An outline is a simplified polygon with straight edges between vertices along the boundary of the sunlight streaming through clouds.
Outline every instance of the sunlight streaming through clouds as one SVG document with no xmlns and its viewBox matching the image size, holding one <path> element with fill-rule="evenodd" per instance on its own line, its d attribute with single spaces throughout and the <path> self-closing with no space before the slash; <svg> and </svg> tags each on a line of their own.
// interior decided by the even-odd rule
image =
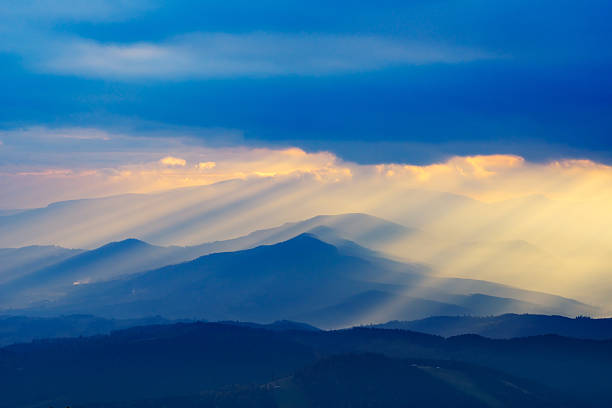
<svg viewBox="0 0 612 408">
<path fill-rule="evenodd" d="M 187 137 L 165 140 L 163 135 L 148 139 L 147 149 L 141 149 L 143 137 L 86 130 L 84 134 L 97 137 L 61 137 L 80 134 L 78 129 L 55 130 L 46 135 L 40 128 L 33 132 L 3 133 L 4 144 L 0 157 L 11 157 L 12 161 L 0 167 L 1 206 L 5 208 L 43 206 L 53 201 L 133 193 L 153 195 L 108 198 L 90 209 L 85 201 L 81 216 L 76 209 L 55 216 L 49 222 L 64 222 L 61 229 L 45 223 L 34 229 L 13 230 L 10 240 L 20 244 L 52 243 L 73 246 L 88 246 L 133 235 L 162 244 L 191 244 L 238 236 L 256 230 L 325 213 L 363 212 L 395 221 L 418 230 L 413 236 L 375 248 L 401 258 L 433 265 L 438 274 L 488 280 L 603 302 L 590 283 L 607 281 L 612 232 L 604 227 L 612 222 L 609 210 L 612 193 L 612 167 L 589 160 L 566 159 L 537 164 L 515 155 L 456 156 L 431 165 L 391 163 L 365 165 L 344 161 L 329 152 L 307 152 L 298 148 L 209 147 Z M 37 153 L 36 162 L 18 147 L 28 136 L 46 144 L 46 151 Z"/>
</svg>

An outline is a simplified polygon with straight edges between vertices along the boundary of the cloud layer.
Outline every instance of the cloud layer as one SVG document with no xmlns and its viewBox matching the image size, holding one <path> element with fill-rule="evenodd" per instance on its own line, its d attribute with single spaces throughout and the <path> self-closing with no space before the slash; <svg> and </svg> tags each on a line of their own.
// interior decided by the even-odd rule
<svg viewBox="0 0 612 408">
<path fill-rule="evenodd" d="M 421 231 L 411 239 L 383 248 L 396 256 L 434 265 L 440 274 L 485 279 L 604 302 L 602 288 L 612 288 L 608 270 L 612 260 L 609 204 L 612 200 L 612 167 L 588 160 L 568 159 L 536 164 L 516 155 L 489 155 L 457 156 L 429 165 L 394 163 L 363 165 L 345 161 L 328 152 L 307 152 L 298 148 L 207 147 L 188 136 L 152 136 L 109 133 L 94 129 L 34 129 L 0 133 L 0 192 L 0 208 L 35 207 L 61 200 L 134 193 L 158 193 L 148 197 L 118 197 L 96 203 L 90 215 L 87 202 L 82 203 L 84 213 L 58 213 L 46 222 L 75 225 L 67 230 L 42 224 L 37 235 L 20 238 L 14 230 L 10 239 L 21 244 L 50 243 L 74 246 L 89 246 L 134 235 L 163 244 L 192 244 L 233 237 L 264 228 L 325 213 L 364 212 L 399 222 Z M 35 143 L 42 146 L 38 152 L 20 148 Z M 63 219 L 83 215 L 83 221 Z M 22 234 L 32 232 L 28 224 Z"/>
<path fill-rule="evenodd" d="M 155 1 L 126 2 L 122 1 L 96 0 L 84 6 L 67 1 L 51 2 L 37 2 L 33 1 L 15 2 L 0 7 L 0 21 L 4 35 L 0 41 L 0 49 L 19 55 L 28 67 L 39 72 L 97 78 L 124 79 L 128 80 L 251 77 L 286 75 L 318 75 L 375 70 L 392 66 L 466 62 L 494 58 L 493 54 L 475 48 L 447 44 L 443 41 L 421 40 L 372 34 L 304 33 L 279 32 L 263 30 L 221 32 L 196 30 L 166 37 L 160 41 L 101 41 L 77 34 L 55 29 L 56 25 L 68 22 L 112 22 L 135 16 L 156 7 Z"/>
<path fill-rule="evenodd" d="M 417 188 L 461 194 L 485 202 L 495 202 L 535 195 L 543 195 L 550 199 L 580 202 L 612 199 L 612 167 L 588 160 L 566 159 L 534 164 L 517 155 L 498 155 L 455 156 L 441 162 L 425 165 L 390 163 L 363 165 L 344 161 L 328 151 L 308 153 L 298 148 L 209 147 L 189 135 L 153 136 L 112 133 L 90 128 L 46 129 L 42 127 L 0 132 L 0 160 L 0 182 L 10 194 L 2 195 L 0 207 L 9 208 L 40 206 L 63 199 L 136 192 L 145 193 L 181 187 L 204 185 L 225 180 L 255 177 L 277 177 L 303 173 L 311 174 L 323 182 L 364 183 L 364 191 L 371 182 L 383 183 L 387 189 L 406 189 Z M 32 187 L 24 190 L 24 184 Z"/>
<path fill-rule="evenodd" d="M 347 159 L 367 163 L 393 161 L 432 162 L 450 155 L 514 153 L 533 160 L 583 156 L 610 163 L 609 135 L 611 122 L 609 22 L 610 2 L 515 1 L 499 4 L 478 0 L 457 6 L 455 1 L 411 2 L 393 0 L 377 3 L 340 0 L 330 3 L 225 1 L 221 2 L 174 2 L 154 0 L 92 0 L 85 3 L 66 0 L 11 0 L 0 3 L 0 68 L 2 75 L 0 126 L 6 128 L 31 125 L 112 127 L 115 121 L 155 122 L 170 126 L 241 129 L 251 145 L 293 145 L 309 150 L 330 150 Z M 411 148 L 422 146 L 420 154 Z"/>
<path fill-rule="evenodd" d="M 160 43 L 102 43 L 88 39 L 59 37 L 54 40 L 40 43 L 40 48 L 23 55 L 32 68 L 38 71 L 98 78 L 108 78 L 137 80 L 147 78 L 164 79 L 251 77 L 283 75 L 321 75 L 367 71 L 396 66 L 441 63 L 457 63 L 494 58 L 494 55 L 466 47 L 457 47 L 440 44 L 387 38 L 373 35 L 292 34 L 256 32 L 243 34 L 213 33 L 193 33 L 170 39 Z"/>
</svg>

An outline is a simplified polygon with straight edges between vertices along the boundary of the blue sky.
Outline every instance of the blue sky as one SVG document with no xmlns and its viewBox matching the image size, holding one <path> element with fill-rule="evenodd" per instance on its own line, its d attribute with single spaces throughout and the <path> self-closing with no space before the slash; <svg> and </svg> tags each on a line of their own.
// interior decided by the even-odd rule
<svg viewBox="0 0 612 408">
<path fill-rule="evenodd" d="M 0 71 L 2 75 L 0 127 L 4 130 L 36 126 L 50 128 L 83 127 L 148 135 L 156 131 L 189 133 L 209 145 L 280 147 L 296 146 L 309 151 L 328 150 L 345 159 L 361 163 L 396 162 L 426 164 L 457 155 L 502 153 L 519 155 L 536 162 L 567 157 L 612 162 L 612 48 L 609 44 L 612 34 L 612 4 L 608 1 L 442 1 L 256 1 L 154 1 L 91 0 L 87 1 L 4 1 L 0 7 Z M 210 129 L 227 129 L 218 136 L 211 136 Z"/>
</svg>

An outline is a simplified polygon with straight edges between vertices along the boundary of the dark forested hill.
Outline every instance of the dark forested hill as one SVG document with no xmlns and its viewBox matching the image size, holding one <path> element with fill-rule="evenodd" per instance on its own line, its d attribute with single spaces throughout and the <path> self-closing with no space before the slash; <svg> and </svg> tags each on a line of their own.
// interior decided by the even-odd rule
<svg viewBox="0 0 612 408">
<path fill-rule="evenodd" d="M 160 317 L 153 317 L 138 319 L 106 319 L 89 315 L 67 315 L 63 316 L 45 318 L 39 317 L 13 316 L 0 316 L 0 347 L 15 343 L 29 342 L 36 339 L 88 336 L 99 334 L 107 334 L 112 331 L 137 326 L 169 323 L 171 322 Z"/>
<path fill-rule="evenodd" d="M 203 392 L 197 395 L 100 404 L 88 404 L 85 408 L 151 408 L 155 407 L 210 408 L 251 407 L 255 408 L 360 407 L 376 407 L 395 408 L 411 406 L 434 407 L 562 407 L 560 396 L 535 383 L 509 376 L 494 370 L 486 369 L 463 363 L 445 361 L 398 359 L 370 353 L 352 353 L 324 358 L 299 370 L 295 374 L 260 385 L 226 387 L 218 390 Z"/>
<path fill-rule="evenodd" d="M 287 398 L 299 399 L 302 394 L 309 396 L 307 400 L 322 402 L 311 406 L 331 406 L 341 398 L 356 401 L 376 400 L 380 402 L 371 406 L 386 406 L 389 391 L 395 390 L 399 398 L 404 400 L 413 389 L 415 401 L 428 398 L 442 405 L 444 395 L 458 395 L 458 401 L 480 401 L 486 406 L 527 406 L 565 401 L 567 406 L 586 405 L 607 407 L 612 401 L 609 379 L 612 374 L 612 342 L 572 339 L 555 336 L 542 336 L 509 340 L 492 340 L 477 336 L 441 337 L 400 330 L 360 328 L 332 332 L 307 330 L 275 331 L 234 325 L 202 323 L 139 327 L 96 337 L 42 341 L 0 348 L 1 407 L 22 407 L 43 404 L 60 406 L 117 401 L 129 401 L 199 394 L 203 391 L 219 390 L 240 384 L 247 386 L 268 384 L 274 390 L 286 390 Z M 322 358 L 355 353 L 378 353 L 394 359 L 408 359 L 409 363 L 375 357 L 343 357 L 316 363 Z M 355 394 L 345 395 L 347 389 L 356 389 Z"/>
</svg>

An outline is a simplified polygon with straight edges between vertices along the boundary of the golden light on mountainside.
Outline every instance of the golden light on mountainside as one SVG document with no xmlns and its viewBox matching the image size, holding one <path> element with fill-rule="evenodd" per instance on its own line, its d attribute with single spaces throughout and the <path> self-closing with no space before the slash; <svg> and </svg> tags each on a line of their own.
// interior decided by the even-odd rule
<svg viewBox="0 0 612 408">
<path fill-rule="evenodd" d="M 28 185 L 51 197 L 103 196 L 122 193 L 157 193 L 148 199 L 120 205 L 101 205 L 99 215 L 92 215 L 87 209 L 83 222 L 41 231 L 40 242 L 55 242 L 77 247 L 114 239 L 135 230 L 161 244 L 192 244 L 238 236 L 252 231 L 325 213 L 364 212 L 420 229 L 418 233 L 401 242 L 388 243 L 380 249 L 399 257 L 433 265 L 438 274 L 490 280 L 602 302 L 601 296 L 592 294 L 595 282 L 608 280 L 612 238 L 612 216 L 608 208 L 612 197 L 612 167 L 586 160 L 566 160 L 535 164 L 515 155 L 458 156 L 441 163 L 422 166 L 396 164 L 362 165 L 346 162 L 327 152 L 309 153 L 299 149 L 192 149 L 179 150 L 142 164 L 126 164 L 113 168 L 4 172 L 0 177 L 6 191 L 16 191 L 18 185 Z M 212 214 L 223 214 L 223 223 Z"/>
</svg>

